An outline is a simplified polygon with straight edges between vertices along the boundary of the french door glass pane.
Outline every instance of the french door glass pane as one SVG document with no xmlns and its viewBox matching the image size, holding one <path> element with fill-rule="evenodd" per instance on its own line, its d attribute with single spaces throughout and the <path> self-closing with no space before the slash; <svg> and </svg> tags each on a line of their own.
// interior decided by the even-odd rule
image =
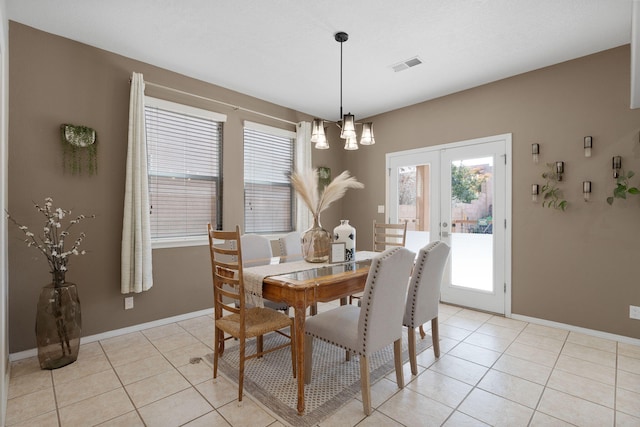
<svg viewBox="0 0 640 427">
<path fill-rule="evenodd" d="M 430 199 L 429 195 L 430 183 L 430 164 L 410 166 L 398 168 L 398 220 L 400 223 L 407 222 L 407 234 L 405 246 L 416 253 L 429 242 L 431 225 L 430 222 Z"/>
<path fill-rule="evenodd" d="M 451 161 L 451 239 L 452 285 L 482 291 L 493 292 L 493 286 L 493 179 L 493 157 L 486 157 Z"/>
</svg>

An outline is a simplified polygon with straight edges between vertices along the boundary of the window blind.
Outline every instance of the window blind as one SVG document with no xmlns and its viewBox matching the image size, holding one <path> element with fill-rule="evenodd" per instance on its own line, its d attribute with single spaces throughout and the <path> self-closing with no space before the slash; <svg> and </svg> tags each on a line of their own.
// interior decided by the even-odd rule
<svg viewBox="0 0 640 427">
<path fill-rule="evenodd" d="M 147 141 L 149 184 L 151 211 L 151 231 L 153 239 L 174 238 L 186 238 L 196 236 L 206 236 L 206 226 L 209 221 L 217 229 L 221 223 L 220 165 L 221 159 L 222 123 L 211 119 L 162 108 L 152 105 L 146 105 L 145 110 Z"/>
<path fill-rule="evenodd" d="M 294 137 L 285 135 L 281 130 L 267 131 L 263 125 L 259 131 L 245 124 L 244 133 L 244 202 L 245 208 L 244 233 L 282 233 L 292 231 L 294 227 L 294 196 L 289 177 L 293 170 L 294 158 Z"/>
</svg>

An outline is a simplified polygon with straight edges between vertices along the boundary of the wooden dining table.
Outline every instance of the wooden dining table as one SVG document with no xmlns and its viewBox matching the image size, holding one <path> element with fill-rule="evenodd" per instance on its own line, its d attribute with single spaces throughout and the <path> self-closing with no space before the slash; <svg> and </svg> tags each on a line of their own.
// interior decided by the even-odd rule
<svg viewBox="0 0 640 427">
<path fill-rule="evenodd" d="M 361 260 L 346 263 L 334 264 L 323 263 L 309 269 L 286 274 L 268 276 L 263 279 L 262 297 L 275 301 L 281 301 L 286 303 L 294 309 L 294 336 L 296 351 L 296 376 L 298 391 L 297 409 L 299 415 L 304 414 L 305 407 L 304 388 L 304 341 L 306 312 L 307 308 L 319 302 L 327 302 L 341 299 L 341 304 L 345 304 L 349 295 L 355 294 L 363 291 L 371 262 L 370 256 L 360 254 Z"/>
</svg>

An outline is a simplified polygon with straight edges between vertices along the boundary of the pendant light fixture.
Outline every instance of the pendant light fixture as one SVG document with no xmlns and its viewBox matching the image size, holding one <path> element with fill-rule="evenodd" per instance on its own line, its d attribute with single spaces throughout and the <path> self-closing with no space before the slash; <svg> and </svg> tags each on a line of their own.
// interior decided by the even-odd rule
<svg viewBox="0 0 640 427">
<path fill-rule="evenodd" d="M 344 150 L 358 150 L 358 145 L 356 131 L 356 125 L 362 125 L 362 131 L 360 139 L 360 145 L 370 145 L 375 144 L 373 129 L 373 123 L 370 122 L 361 124 L 355 122 L 355 117 L 352 113 L 343 114 L 342 97 L 342 75 L 343 43 L 348 40 L 348 34 L 344 32 L 339 32 L 334 35 L 335 40 L 340 43 L 340 121 L 335 122 L 341 130 L 340 137 L 345 140 Z M 323 119 L 313 118 L 312 129 L 311 142 L 315 143 L 315 148 L 320 149 L 328 149 L 329 145 L 324 130 L 325 121 Z"/>
</svg>

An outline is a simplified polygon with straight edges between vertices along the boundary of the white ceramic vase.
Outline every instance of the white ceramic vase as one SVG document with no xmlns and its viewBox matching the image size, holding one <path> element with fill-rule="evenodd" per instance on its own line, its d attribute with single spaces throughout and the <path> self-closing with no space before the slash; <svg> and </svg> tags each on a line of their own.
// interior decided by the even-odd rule
<svg viewBox="0 0 640 427">
<path fill-rule="evenodd" d="M 350 225 L 348 220 L 341 220 L 341 224 L 334 228 L 334 242 L 345 243 L 345 253 L 346 261 L 350 261 L 355 260 L 356 242 L 356 229 Z"/>
</svg>

